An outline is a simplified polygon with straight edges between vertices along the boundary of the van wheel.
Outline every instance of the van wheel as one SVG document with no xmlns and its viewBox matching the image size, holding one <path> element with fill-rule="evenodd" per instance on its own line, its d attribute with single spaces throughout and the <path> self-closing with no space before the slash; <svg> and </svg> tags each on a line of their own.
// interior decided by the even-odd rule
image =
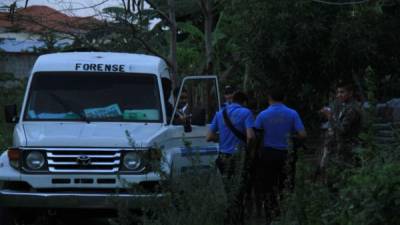
<svg viewBox="0 0 400 225">
<path fill-rule="evenodd" d="M 36 218 L 33 213 L 28 211 L 28 210 L 15 209 L 11 208 L 0 208 L 0 225 L 17 225 L 32 224 L 34 223 Z"/>
<path fill-rule="evenodd" d="M 12 222 L 12 215 L 10 215 L 11 213 L 9 209 L 7 208 L 0 208 L 0 225 L 10 225 L 14 224 Z"/>
</svg>

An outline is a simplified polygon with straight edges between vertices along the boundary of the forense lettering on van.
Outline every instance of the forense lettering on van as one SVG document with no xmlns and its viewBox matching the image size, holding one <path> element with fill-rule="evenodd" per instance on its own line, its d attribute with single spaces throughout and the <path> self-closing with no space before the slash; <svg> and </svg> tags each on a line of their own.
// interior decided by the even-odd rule
<svg viewBox="0 0 400 225">
<path fill-rule="evenodd" d="M 75 68 L 76 71 L 89 71 L 108 72 L 125 72 L 125 65 L 115 64 L 90 64 L 76 63 Z"/>
</svg>

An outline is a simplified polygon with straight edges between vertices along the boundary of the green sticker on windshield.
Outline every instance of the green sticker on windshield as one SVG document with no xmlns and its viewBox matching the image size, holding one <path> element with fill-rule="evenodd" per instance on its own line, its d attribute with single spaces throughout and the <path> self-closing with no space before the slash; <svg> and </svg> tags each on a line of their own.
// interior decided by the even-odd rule
<svg viewBox="0 0 400 225">
<path fill-rule="evenodd" d="M 159 114 L 158 110 L 150 109 L 146 109 L 142 110 L 124 110 L 123 113 L 123 119 L 126 120 L 145 121 L 159 120 Z"/>
<path fill-rule="evenodd" d="M 71 112 L 68 113 L 64 115 L 66 116 L 63 118 L 68 119 L 80 119 L 81 118 L 78 114 Z"/>
<path fill-rule="evenodd" d="M 119 104 L 114 104 L 104 107 L 95 108 L 85 109 L 84 112 L 87 118 L 99 119 L 102 118 L 109 118 L 121 116 L 121 111 L 118 105 Z"/>
</svg>

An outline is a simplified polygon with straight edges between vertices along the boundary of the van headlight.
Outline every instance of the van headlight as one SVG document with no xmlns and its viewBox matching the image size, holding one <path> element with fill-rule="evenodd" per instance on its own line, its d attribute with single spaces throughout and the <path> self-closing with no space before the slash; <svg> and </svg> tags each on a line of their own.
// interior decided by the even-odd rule
<svg viewBox="0 0 400 225">
<path fill-rule="evenodd" d="M 43 154 L 41 152 L 37 151 L 33 151 L 29 153 L 28 153 L 25 158 L 25 163 L 28 169 L 33 170 L 37 170 L 42 169 L 45 164 L 45 158 Z"/>
<path fill-rule="evenodd" d="M 129 152 L 124 155 L 123 161 L 123 165 L 126 169 L 131 170 L 138 170 L 141 166 L 142 163 L 139 154 L 133 152 Z"/>
</svg>

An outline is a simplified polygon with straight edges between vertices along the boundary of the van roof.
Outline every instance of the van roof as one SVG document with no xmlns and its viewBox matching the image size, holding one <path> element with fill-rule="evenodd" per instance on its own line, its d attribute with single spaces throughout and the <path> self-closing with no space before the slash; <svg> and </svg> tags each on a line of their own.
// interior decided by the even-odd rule
<svg viewBox="0 0 400 225">
<path fill-rule="evenodd" d="M 55 53 L 42 55 L 37 59 L 31 73 L 42 71 L 78 71 L 83 68 L 83 64 L 108 65 L 124 65 L 124 72 L 139 73 L 148 73 L 165 76 L 162 70 L 166 70 L 167 67 L 163 59 L 159 58 L 159 57 L 141 54 L 125 53 L 103 52 L 70 52 L 66 53 Z M 88 70 L 88 72 L 109 72 L 102 70 L 98 71 Z M 97 67 L 89 67 L 92 69 Z"/>
</svg>

